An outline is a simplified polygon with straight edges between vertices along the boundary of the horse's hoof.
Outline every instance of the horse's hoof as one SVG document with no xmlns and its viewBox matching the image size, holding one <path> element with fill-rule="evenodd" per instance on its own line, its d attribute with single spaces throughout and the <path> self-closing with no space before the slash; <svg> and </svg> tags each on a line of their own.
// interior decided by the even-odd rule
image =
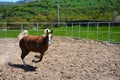
<svg viewBox="0 0 120 80">
<path fill-rule="evenodd" d="M 23 65 L 24 69 L 25 68 L 29 67 L 27 65 Z"/>
</svg>

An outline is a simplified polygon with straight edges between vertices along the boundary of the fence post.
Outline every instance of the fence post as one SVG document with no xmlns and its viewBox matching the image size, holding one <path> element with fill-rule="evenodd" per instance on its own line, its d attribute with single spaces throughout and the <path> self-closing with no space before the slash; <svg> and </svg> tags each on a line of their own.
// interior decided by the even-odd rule
<svg viewBox="0 0 120 80">
<path fill-rule="evenodd" d="M 53 28 L 51 27 L 55 24 L 53 23 L 47 23 L 50 27 L 51 30 Z M 49 28 L 49 27 L 48 26 L 48 28 Z"/>
<path fill-rule="evenodd" d="M 23 31 L 23 23 L 21 23 L 21 31 Z"/>
<path fill-rule="evenodd" d="M 110 42 L 110 23 L 109 21 L 108 32 L 108 42 Z"/>
<path fill-rule="evenodd" d="M 67 36 L 67 23 L 66 25 L 65 36 L 66 38 Z"/>
<path fill-rule="evenodd" d="M 73 37 L 73 22 L 72 25 L 72 36 L 70 37 Z"/>
<path fill-rule="evenodd" d="M 80 30 L 81 24 L 79 22 L 79 40 L 80 38 Z"/>
<path fill-rule="evenodd" d="M 88 23 L 87 34 L 87 39 L 89 39 L 89 21 Z"/>
<path fill-rule="evenodd" d="M 97 41 L 98 39 L 99 35 L 98 31 L 99 33 L 99 23 L 97 21 Z"/>
<path fill-rule="evenodd" d="M 7 32 L 7 21 L 5 24 L 5 38 L 6 40 Z"/>
<path fill-rule="evenodd" d="M 37 37 L 38 35 L 38 22 L 37 24 Z"/>
</svg>

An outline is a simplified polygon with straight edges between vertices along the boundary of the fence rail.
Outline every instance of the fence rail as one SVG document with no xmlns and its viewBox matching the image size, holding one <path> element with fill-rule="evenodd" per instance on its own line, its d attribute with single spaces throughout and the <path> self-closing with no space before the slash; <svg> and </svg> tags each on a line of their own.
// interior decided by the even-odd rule
<svg viewBox="0 0 120 80">
<path fill-rule="evenodd" d="M 76 22 L 71 23 L 61 22 L 59 24 L 56 22 L 10 22 L 8 23 L 4 22 L 2 23 L 1 21 L 0 26 L 0 38 L 17 38 L 17 37 L 22 30 L 28 30 L 31 36 L 32 35 L 42 35 L 45 28 L 55 29 L 54 30 L 54 35 L 57 36 L 66 36 L 78 38 L 83 39 L 89 39 L 103 41 L 113 42 L 117 42 L 120 43 L 120 25 L 116 24 L 118 23 L 106 22 L 87 22 L 89 23 L 84 22 L 74 23 Z"/>
</svg>

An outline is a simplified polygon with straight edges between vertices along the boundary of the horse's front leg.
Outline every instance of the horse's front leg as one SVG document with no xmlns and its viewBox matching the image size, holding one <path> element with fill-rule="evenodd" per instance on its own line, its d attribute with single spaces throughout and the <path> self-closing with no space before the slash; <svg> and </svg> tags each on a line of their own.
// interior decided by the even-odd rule
<svg viewBox="0 0 120 80">
<path fill-rule="evenodd" d="M 38 58 L 40 59 L 36 61 L 34 60 L 31 61 L 35 63 L 42 61 L 42 59 L 44 55 L 44 53 L 40 53 L 42 54 L 40 56 L 36 55 L 34 56 L 37 58 Z"/>
<path fill-rule="evenodd" d="M 24 61 L 25 56 L 30 52 L 26 50 L 27 51 L 22 51 L 21 57 L 23 65 L 26 66 L 27 66 L 25 60 Z"/>
</svg>

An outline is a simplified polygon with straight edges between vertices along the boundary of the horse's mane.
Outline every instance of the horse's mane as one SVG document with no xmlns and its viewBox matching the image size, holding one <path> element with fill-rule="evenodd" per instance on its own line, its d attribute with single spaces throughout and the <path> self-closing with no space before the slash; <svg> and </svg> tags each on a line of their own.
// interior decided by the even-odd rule
<svg viewBox="0 0 120 80">
<path fill-rule="evenodd" d="M 45 29 L 44 32 L 46 35 L 46 32 L 51 32 L 51 30 L 49 29 Z"/>
<path fill-rule="evenodd" d="M 44 35 L 41 35 L 45 38 L 46 37 L 46 33 L 47 31 L 50 32 L 52 31 L 48 29 L 45 29 L 44 31 Z"/>
</svg>

